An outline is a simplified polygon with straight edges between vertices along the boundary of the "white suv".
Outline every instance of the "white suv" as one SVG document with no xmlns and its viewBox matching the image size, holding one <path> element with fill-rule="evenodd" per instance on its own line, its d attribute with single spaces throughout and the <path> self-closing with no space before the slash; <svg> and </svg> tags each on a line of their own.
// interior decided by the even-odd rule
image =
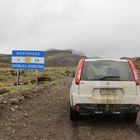
<svg viewBox="0 0 140 140">
<path fill-rule="evenodd" d="M 130 60 L 125 60 L 117 59 L 119 60 L 97 59 L 81 59 L 78 66 L 77 71 L 70 90 L 70 117 L 71 121 L 76 121 L 79 119 L 80 115 L 89 114 L 87 115 L 94 114 L 125 114 L 125 119 L 130 122 L 135 122 L 137 118 L 137 115 L 140 109 L 140 83 L 138 73 L 132 61 Z"/>
</svg>

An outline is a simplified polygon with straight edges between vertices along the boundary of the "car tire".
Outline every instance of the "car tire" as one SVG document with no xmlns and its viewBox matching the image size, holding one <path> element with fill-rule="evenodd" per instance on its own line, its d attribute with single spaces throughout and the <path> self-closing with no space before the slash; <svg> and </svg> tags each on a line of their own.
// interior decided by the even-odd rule
<svg viewBox="0 0 140 140">
<path fill-rule="evenodd" d="M 125 121 L 131 123 L 132 123 L 136 122 L 138 113 L 128 113 L 126 114 L 125 115 Z"/>
<path fill-rule="evenodd" d="M 78 121 L 80 117 L 79 112 L 73 109 L 72 108 L 70 105 L 70 120 L 73 121 Z"/>
</svg>

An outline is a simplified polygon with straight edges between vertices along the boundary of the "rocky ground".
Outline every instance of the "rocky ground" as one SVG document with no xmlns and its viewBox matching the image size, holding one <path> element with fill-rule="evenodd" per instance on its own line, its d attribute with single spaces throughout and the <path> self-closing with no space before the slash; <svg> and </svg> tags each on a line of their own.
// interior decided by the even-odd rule
<svg viewBox="0 0 140 140">
<path fill-rule="evenodd" d="M 31 90 L 24 91 L 20 91 L 14 94 L 10 94 L 5 96 L 1 99 L 0 104 L 0 140 L 119 140 L 140 140 L 140 126 L 139 124 L 140 118 L 139 116 L 136 124 L 129 124 L 125 123 L 122 117 L 114 116 L 103 116 L 83 117 L 76 123 L 72 123 L 69 119 L 69 89 L 73 78 L 67 77 L 62 78 L 58 78 L 55 82 L 47 82 L 42 85 L 38 87 L 35 87 Z"/>
</svg>

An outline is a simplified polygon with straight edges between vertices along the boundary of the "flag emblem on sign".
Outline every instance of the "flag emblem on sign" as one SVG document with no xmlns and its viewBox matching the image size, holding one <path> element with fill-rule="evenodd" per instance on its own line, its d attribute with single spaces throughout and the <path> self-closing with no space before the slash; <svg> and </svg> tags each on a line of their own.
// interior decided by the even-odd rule
<svg viewBox="0 0 140 140">
<path fill-rule="evenodd" d="M 30 63 L 31 61 L 31 57 L 25 57 L 25 59 L 24 59 L 26 63 Z"/>
</svg>

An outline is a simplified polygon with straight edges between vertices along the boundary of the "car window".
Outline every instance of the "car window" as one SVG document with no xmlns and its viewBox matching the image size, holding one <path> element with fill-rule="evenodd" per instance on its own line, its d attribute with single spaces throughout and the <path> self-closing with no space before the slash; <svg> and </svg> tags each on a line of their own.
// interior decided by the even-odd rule
<svg viewBox="0 0 140 140">
<path fill-rule="evenodd" d="M 100 60 L 96 61 L 86 61 L 86 62 L 83 69 L 82 73 L 81 80 L 105 80 L 122 81 L 132 81 L 134 80 L 134 76 L 129 64 L 128 63 L 128 62 L 117 61 L 105 60 Z"/>
</svg>

